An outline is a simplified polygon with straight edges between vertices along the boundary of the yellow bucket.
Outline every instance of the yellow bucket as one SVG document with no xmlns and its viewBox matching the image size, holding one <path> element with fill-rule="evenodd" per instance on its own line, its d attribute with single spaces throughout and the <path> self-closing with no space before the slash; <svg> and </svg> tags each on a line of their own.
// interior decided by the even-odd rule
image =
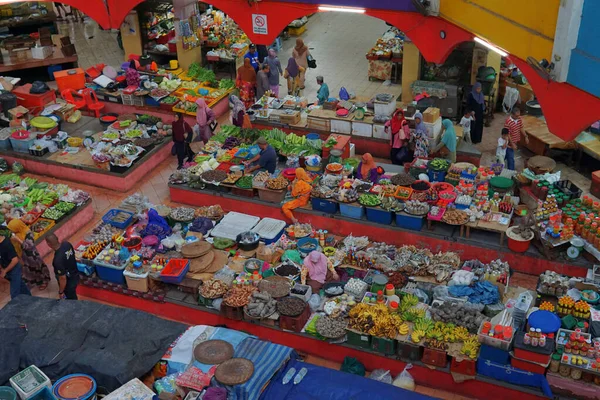
<svg viewBox="0 0 600 400">
<path fill-rule="evenodd" d="M 169 61 L 170 69 L 177 69 L 179 67 L 178 60 L 171 60 Z"/>
</svg>

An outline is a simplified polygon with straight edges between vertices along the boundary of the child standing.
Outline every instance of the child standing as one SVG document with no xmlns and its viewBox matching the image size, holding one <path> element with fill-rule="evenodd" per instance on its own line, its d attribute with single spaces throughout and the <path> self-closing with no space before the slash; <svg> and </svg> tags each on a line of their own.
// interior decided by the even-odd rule
<svg viewBox="0 0 600 400">
<path fill-rule="evenodd" d="M 506 152 L 509 145 L 510 138 L 509 135 L 509 130 L 506 128 L 502 128 L 501 136 L 498 140 L 498 145 L 496 151 L 496 158 L 498 163 L 505 165 Z"/>
<path fill-rule="evenodd" d="M 468 143 L 470 144 L 472 143 L 471 138 L 470 132 L 471 130 L 471 123 L 475 120 L 474 116 L 474 112 L 468 108 L 466 108 L 465 112 L 459 124 L 463 129 L 463 140 Z"/>
</svg>

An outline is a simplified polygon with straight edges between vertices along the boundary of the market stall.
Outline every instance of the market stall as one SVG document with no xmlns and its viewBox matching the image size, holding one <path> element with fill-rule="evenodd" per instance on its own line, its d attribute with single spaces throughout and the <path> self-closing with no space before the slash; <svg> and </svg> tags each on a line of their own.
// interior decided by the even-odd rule
<svg viewBox="0 0 600 400">
<path fill-rule="evenodd" d="M 76 232 L 93 218 L 93 209 L 90 196 L 87 192 L 73 189 L 64 184 L 50 184 L 31 177 L 22 176 L 23 166 L 17 162 L 13 163 L 9 170 L 7 162 L 3 157 L 0 161 L 0 169 L 3 173 L 0 177 L 0 203 L 1 207 L 0 218 L 3 223 L 7 223 L 14 219 L 19 219 L 25 223 L 33 233 L 38 250 L 43 257 L 52 251 L 43 240 L 48 234 L 52 233 L 66 237 Z"/>
<path fill-rule="evenodd" d="M 200 16 L 200 26 L 202 31 L 203 39 L 202 48 L 203 54 L 202 58 L 205 65 L 210 65 L 212 69 L 216 71 L 222 68 L 227 71 L 232 79 L 235 79 L 236 71 L 243 63 L 243 58 L 248 49 L 249 41 L 244 33 L 235 22 L 231 18 L 221 11 L 211 9 Z"/>
<path fill-rule="evenodd" d="M 510 381 L 491 369 L 491 363 L 501 369 L 510 365 L 530 378 L 518 382 L 523 385 L 536 387 L 539 395 L 550 393 L 544 374 L 548 363 L 540 370 L 536 346 L 554 351 L 551 333 L 560 338 L 560 319 L 545 315 L 550 306 L 534 302 L 535 294 L 511 283 L 512 270 L 528 262 L 523 259 L 512 264 L 479 250 L 473 259 L 456 244 L 435 254 L 430 249 L 411 244 L 410 236 L 402 235 L 402 244 L 391 242 L 389 232 L 383 243 L 366 236 L 339 236 L 336 232 L 305 223 L 287 226 L 283 221 L 234 212 L 226 213 L 216 204 L 199 208 L 152 206 L 140 195 L 133 195 L 108 217 L 149 208 L 148 218 L 119 225 L 105 217 L 104 223 L 113 227 L 104 234 L 108 240 L 92 236 L 76 246 L 79 262 L 86 266 L 83 292 L 92 294 L 106 286 L 111 292 L 166 302 L 167 309 L 196 305 L 214 320 L 266 335 L 275 327 L 299 334 L 297 341 L 283 334 L 276 341 L 293 340 L 305 351 L 300 338 L 314 338 L 345 346 L 344 354 L 361 354 L 362 348 L 383 355 L 396 355 L 404 360 L 417 361 L 440 369 L 435 374 L 455 373 L 476 378 L 480 374 L 494 377 L 493 384 L 504 390 L 502 381 Z M 600 298 L 595 285 L 580 286 L 584 278 L 559 277 L 554 271 L 541 273 L 539 293 L 554 292 L 559 298 L 571 286 L 590 299 Z M 314 290 L 315 267 L 309 261 L 315 251 L 322 254 L 333 267 L 337 275 L 327 278 Z M 576 318 L 589 318 L 588 309 L 579 304 L 569 314 Z M 416 214 L 419 205 L 408 200 L 405 205 L 410 211 L 407 215 Z M 447 223 L 458 224 L 463 222 L 461 214 L 447 218 Z M 220 173 L 202 174 L 215 182 Z M 177 227 L 186 225 L 188 230 L 184 238 Z M 566 298 L 556 304 L 567 306 Z M 106 227 L 98 227 L 95 232 L 106 231 Z M 528 312 L 536 305 L 541 311 Z M 310 353 L 325 354 L 314 348 Z M 417 371 L 417 383 L 423 376 Z M 469 390 L 468 384 L 457 389 Z M 535 329 L 543 329 L 539 337 Z"/>
<path fill-rule="evenodd" d="M 398 81 L 402 66 L 403 43 L 405 39 L 404 34 L 394 27 L 385 32 L 382 36 L 370 50 L 366 55 L 367 60 L 369 60 L 368 75 L 369 79 L 389 80 Z"/>
</svg>

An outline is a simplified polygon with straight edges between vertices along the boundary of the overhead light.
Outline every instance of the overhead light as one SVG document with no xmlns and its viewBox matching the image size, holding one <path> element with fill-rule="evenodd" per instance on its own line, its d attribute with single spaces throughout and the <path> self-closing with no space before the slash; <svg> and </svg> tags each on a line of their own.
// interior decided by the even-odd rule
<svg viewBox="0 0 600 400">
<path fill-rule="evenodd" d="M 501 49 L 478 37 L 474 37 L 474 41 L 492 50 L 497 53 L 503 57 L 507 57 L 508 53 Z"/>
<path fill-rule="evenodd" d="M 356 13 L 361 13 L 359 14 L 365 13 L 366 10 L 362 8 L 344 7 L 324 6 L 319 6 L 318 9 L 320 11 L 335 11 L 339 12 Z"/>
</svg>

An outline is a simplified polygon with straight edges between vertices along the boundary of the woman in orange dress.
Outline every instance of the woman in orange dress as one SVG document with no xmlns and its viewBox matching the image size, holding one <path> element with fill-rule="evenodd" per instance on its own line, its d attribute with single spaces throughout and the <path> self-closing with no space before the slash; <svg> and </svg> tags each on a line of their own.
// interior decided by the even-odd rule
<svg viewBox="0 0 600 400">
<path fill-rule="evenodd" d="M 298 221 L 294 216 L 291 210 L 301 207 L 306 205 L 310 199 L 310 194 L 312 189 L 311 180 L 306 171 L 302 168 L 295 169 L 296 177 L 293 183 L 292 182 L 291 194 L 294 199 L 286 203 L 282 207 L 282 211 L 285 216 L 293 221 L 293 223 L 297 223 Z"/>
<path fill-rule="evenodd" d="M 255 93 L 256 83 L 256 72 L 252 66 L 249 58 L 244 58 L 244 64 L 238 69 L 237 74 L 236 85 L 240 92 L 240 98 L 244 104 L 247 109 L 254 104 Z"/>
</svg>

